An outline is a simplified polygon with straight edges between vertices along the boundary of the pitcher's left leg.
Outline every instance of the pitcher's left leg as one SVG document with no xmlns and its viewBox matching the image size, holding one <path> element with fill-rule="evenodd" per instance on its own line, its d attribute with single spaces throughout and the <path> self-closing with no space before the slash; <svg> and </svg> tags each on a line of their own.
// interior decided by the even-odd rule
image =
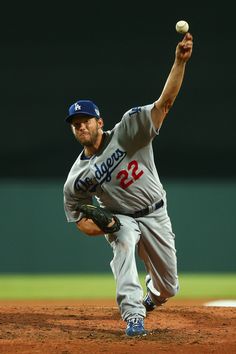
<svg viewBox="0 0 236 354">
<path fill-rule="evenodd" d="M 147 287 L 152 301 L 157 305 L 160 305 L 167 301 L 167 299 L 175 295 L 179 288 L 177 269 L 177 262 L 174 235 L 169 217 L 165 207 L 160 210 L 158 210 L 147 217 L 139 219 L 139 225 L 141 232 L 141 237 L 139 243 L 139 254 L 145 264 L 148 274 L 146 278 Z"/>
</svg>

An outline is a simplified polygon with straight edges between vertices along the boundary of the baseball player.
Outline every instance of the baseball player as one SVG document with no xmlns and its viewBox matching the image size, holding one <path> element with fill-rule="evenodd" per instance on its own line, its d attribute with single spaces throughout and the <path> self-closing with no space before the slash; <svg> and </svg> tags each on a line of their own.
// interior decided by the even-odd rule
<svg viewBox="0 0 236 354">
<path fill-rule="evenodd" d="M 110 131 L 103 131 L 103 122 L 98 107 L 91 100 L 79 100 L 70 106 L 66 120 L 71 126 L 73 134 L 84 148 L 73 165 L 64 186 L 64 204 L 67 221 L 76 223 L 78 229 L 89 236 L 105 235 L 113 250 L 113 259 L 110 264 L 115 278 L 117 301 L 122 318 L 127 322 L 126 334 L 130 336 L 145 335 L 144 320 L 146 313 L 161 305 L 178 292 L 178 286 L 177 265 L 174 235 L 167 211 L 167 205 L 166 194 L 161 183 L 155 166 L 152 145 L 153 140 L 159 133 L 162 123 L 174 102 L 182 84 L 186 64 L 192 53 L 193 40 L 191 34 L 187 33 L 177 45 L 175 53 L 175 60 L 160 97 L 153 103 L 145 106 L 132 108 L 124 114 L 120 122 Z M 143 299 L 143 290 L 140 284 L 136 266 L 135 255 L 136 250 L 143 261 L 147 272 L 146 280 L 147 294 Z"/>
</svg>

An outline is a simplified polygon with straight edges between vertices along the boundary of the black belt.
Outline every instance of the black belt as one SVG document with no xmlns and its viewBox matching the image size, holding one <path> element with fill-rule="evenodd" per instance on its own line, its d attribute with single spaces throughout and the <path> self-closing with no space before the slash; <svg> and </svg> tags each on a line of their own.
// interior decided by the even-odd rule
<svg viewBox="0 0 236 354">
<path fill-rule="evenodd" d="M 138 211 L 132 214 L 125 214 L 125 215 L 135 218 L 143 217 L 143 216 L 147 215 L 152 212 L 158 209 L 164 205 L 164 201 L 162 200 L 161 200 L 152 206 L 152 210 L 150 211 L 149 207 L 146 208 Z"/>
</svg>

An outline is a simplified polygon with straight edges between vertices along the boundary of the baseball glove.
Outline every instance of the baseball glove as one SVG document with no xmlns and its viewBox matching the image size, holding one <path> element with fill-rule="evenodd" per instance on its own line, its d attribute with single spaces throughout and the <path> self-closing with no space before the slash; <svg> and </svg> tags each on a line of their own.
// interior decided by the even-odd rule
<svg viewBox="0 0 236 354">
<path fill-rule="evenodd" d="M 112 233 L 117 232 L 120 228 L 121 224 L 119 219 L 111 213 L 108 211 L 106 211 L 98 206 L 97 206 L 86 204 L 79 206 L 79 210 L 83 213 L 83 217 L 90 219 L 92 219 L 95 224 L 105 233 Z M 110 227 L 108 226 L 112 221 L 114 219 L 115 223 L 111 226 Z"/>
</svg>

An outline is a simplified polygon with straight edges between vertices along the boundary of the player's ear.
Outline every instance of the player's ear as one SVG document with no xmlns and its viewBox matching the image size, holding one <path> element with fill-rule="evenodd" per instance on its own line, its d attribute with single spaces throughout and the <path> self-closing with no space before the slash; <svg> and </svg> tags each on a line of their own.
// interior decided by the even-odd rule
<svg viewBox="0 0 236 354">
<path fill-rule="evenodd" d="M 73 133 L 73 135 L 75 131 L 75 127 L 71 124 L 70 123 L 71 130 Z"/>
<path fill-rule="evenodd" d="M 100 118 L 97 119 L 99 120 L 97 120 L 99 128 L 103 128 L 104 124 L 103 120 L 100 116 Z"/>
</svg>

